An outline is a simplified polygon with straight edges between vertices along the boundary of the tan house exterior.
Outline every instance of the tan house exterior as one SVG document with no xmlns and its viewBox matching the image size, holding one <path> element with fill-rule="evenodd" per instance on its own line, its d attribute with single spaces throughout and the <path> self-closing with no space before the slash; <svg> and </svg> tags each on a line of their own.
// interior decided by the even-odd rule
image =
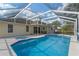
<svg viewBox="0 0 79 59">
<path fill-rule="evenodd" d="M 49 26 L 49 25 L 45 25 L 45 24 L 23 24 L 23 23 L 16 23 L 16 22 L 6 22 L 6 21 L 0 21 L 0 37 L 17 36 L 17 35 L 33 35 L 33 34 L 45 34 L 51 32 L 53 27 Z M 8 33 L 8 24 L 12 24 L 13 25 L 13 32 L 12 33 Z M 38 32 L 37 33 L 34 33 L 34 27 L 40 27 L 40 30 L 39 31 L 46 32 L 46 33 L 38 33 Z M 28 32 L 26 31 L 26 26 L 28 26 L 29 27 L 29 31 Z M 36 31 L 36 30 L 35 30 Z M 37 31 L 38 31 L 38 30 Z"/>
</svg>

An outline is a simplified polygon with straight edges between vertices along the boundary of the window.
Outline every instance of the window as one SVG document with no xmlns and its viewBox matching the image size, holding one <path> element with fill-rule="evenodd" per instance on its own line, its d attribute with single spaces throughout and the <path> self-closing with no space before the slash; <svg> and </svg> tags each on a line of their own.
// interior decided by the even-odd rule
<svg viewBox="0 0 79 59">
<path fill-rule="evenodd" d="M 29 32 L 29 26 L 26 26 L 26 32 Z"/>
<path fill-rule="evenodd" d="M 12 24 L 8 24 L 8 33 L 13 33 L 13 25 Z"/>
</svg>

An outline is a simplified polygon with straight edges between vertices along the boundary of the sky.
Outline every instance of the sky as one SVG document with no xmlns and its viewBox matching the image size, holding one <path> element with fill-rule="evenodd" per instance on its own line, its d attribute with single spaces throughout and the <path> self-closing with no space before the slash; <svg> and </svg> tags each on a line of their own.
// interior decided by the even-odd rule
<svg viewBox="0 0 79 59">
<path fill-rule="evenodd" d="M 51 6 L 52 9 L 58 9 L 58 8 L 63 6 L 63 4 L 61 3 L 31 3 L 33 4 L 29 7 L 36 10 L 40 9 L 39 10 L 43 9 L 41 10 L 46 10 L 44 9 L 48 10 L 50 7 L 48 7 Z M 0 3 L 0 9 L 15 8 L 23 8 L 29 4 L 27 3 Z M 47 6 L 47 5 L 48 5 L 48 6 Z"/>
<path fill-rule="evenodd" d="M 15 8 L 23 8 L 29 3 L 0 3 L 0 9 L 4 9 Z"/>
<path fill-rule="evenodd" d="M 44 12 L 51 9 L 55 10 L 63 6 L 63 4 L 61 3 L 34 3 L 28 8 L 31 8 L 33 11 L 38 12 Z"/>
<path fill-rule="evenodd" d="M 63 4 L 61 3 L 32 3 L 30 7 L 29 8 L 33 9 L 31 10 L 40 11 L 38 10 L 42 11 L 47 10 L 51 8 L 54 9 L 54 10 L 59 8 L 63 6 Z M 27 3 L 3 3 L 5 4 L 1 3 L 0 4 L 0 9 L 15 8 L 23 8 L 29 4 Z M 50 6 L 51 6 L 51 7 L 50 8 Z"/>
<path fill-rule="evenodd" d="M 61 3 L 33 3 L 26 9 L 29 9 L 33 11 L 31 12 L 40 13 L 45 12 L 52 9 L 52 10 L 56 10 L 61 8 L 65 5 Z M 0 19 L 2 17 L 6 17 L 11 14 L 11 16 L 13 12 L 14 14 L 15 10 L 13 9 L 20 9 L 25 7 L 29 4 L 27 3 L 0 3 Z M 6 10 L 1 10 L 4 9 Z M 9 9 L 9 13 L 8 11 Z M 22 16 L 22 15 L 21 14 L 21 16 Z M 51 14 L 51 16 L 52 16 L 52 15 Z M 54 15 L 53 14 L 53 16 L 54 16 Z M 46 15 L 46 17 L 47 17 L 47 16 Z"/>
</svg>

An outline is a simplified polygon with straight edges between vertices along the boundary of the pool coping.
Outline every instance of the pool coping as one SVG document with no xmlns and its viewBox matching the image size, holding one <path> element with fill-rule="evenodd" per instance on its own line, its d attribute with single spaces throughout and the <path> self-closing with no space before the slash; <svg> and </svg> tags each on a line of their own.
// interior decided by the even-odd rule
<svg viewBox="0 0 79 59">
<path fill-rule="evenodd" d="M 17 55 L 10 45 L 9 44 L 9 48 L 12 54 L 12 56 L 17 56 Z"/>
</svg>

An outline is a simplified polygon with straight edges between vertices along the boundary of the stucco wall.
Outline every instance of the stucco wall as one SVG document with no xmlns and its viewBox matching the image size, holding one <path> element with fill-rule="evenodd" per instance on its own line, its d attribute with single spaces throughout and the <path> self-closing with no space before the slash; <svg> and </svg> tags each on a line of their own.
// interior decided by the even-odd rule
<svg viewBox="0 0 79 59">
<path fill-rule="evenodd" d="M 26 32 L 26 25 L 24 24 L 17 23 L 5 22 L 0 21 L 0 37 L 9 36 L 24 35 L 27 34 L 33 34 L 32 31 L 33 33 L 32 28 L 32 26 L 29 26 L 29 30 L 30 28 L 29 32 Z M 13 33 L 8 33 L 8 24 L 13 24 Z"/>
<path fill-rule="evenodd" d="M 34 31 L 33 28 L 34 26 L 38 26 L 36 25 L 28 25 L 29 27 L 29 32 L 26 32 L 26 24 L 16 23 L 8 22 L 0 21 L 0 37 L 12 36 L 21 35 L 25 35 L 34 34 L 33 31 Z M 13 24 L 13 33 L 8 33 L 8 24 Z M 51 27 L 49 26 L 43 25 L 41 26 L 45 27 L 45 30 L 41 29 L 43 31 L 47 31 L 47 33 L 51 32 Z M 39 25 L 39 27 L 40 27 L 40 26 Z"/>
</svg>

